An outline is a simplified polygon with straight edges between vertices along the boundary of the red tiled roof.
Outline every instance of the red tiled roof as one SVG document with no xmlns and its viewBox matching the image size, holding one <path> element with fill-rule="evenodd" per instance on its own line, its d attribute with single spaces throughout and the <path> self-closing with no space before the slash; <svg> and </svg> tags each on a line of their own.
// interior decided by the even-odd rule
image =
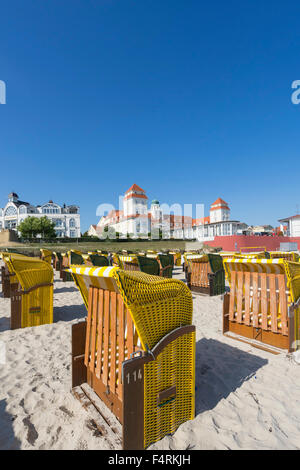
<svg viewBox="0 0 300 470">
<path fill-rule="evenodd" d="M 205 217 L 197 219 L 193 219 L 193 226 L 203 225 L 211 223 L 210 222 L 210 216 L 206 216 L 208 217 Z"/>
<path fill-rule="evenodd" d="M 212 204 L 211 205 L 211 206 L 215 205 L 219 205 L 219 204 L 223 205 L 228 206 L 228 203 L 222 199 L 220 198 L 219 198 Z"/>
<path fill-rule="evenodd" d="M 124 193 L 126 194 L 132 191 L 136 191 L 145 192 L 143 189 L 136 184 L 134 184 Z"/>
</svg>

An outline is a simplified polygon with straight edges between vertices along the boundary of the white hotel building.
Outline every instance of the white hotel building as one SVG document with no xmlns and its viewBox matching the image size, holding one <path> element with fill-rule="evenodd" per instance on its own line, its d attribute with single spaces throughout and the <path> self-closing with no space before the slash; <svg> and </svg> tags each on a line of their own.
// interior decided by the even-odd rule
<svg viewBox="0 0 300 470">
<path fill-rule="evenodd" d="M 219 236 L 234 235 L 246 227 L 248 227 L 238 221 L 230 220 L 230 209 L 227 203 L 219 197 L 211 206 L 210 209 L 210 215 L 201 219 L 193 219 L 193 217 L 168 214 L 164 214 L 158 200 L 153 200 L 148 210 L 148 198 L 144 190 L 134 183 L 125 193 L 123 201 L 123 210 L 113 210 L 105 216 L 102 217 L 97 225 L 90 225 L 89 234 L 100 237 L 103 235 L 104 230 L 110 227 L 116 232 L 123 235 L 130 234 L 135 236 L 148 235 L 153 228 L 162 230 L 164 237 L 168 238 L 183 239 L 196 239 L 200 241 L 207 241 L 214 240 L 214 236 Z"/>
<path fill-rule="evenodd" d="M 81 236 L 80 227 L 80 210 L 78 206 L 74 205 L 66 206 L 65 204 L 61 206 L 51 201 L 40 206 L 34 206 L 27 202 L 21 201 L 20 202 L 18 194 L 12 192 L 8 196 L 8 201 L 4 208 L 0 208 L 0 230 L 7 229 L 17 230 L 17 228 L 23 220 L 30 216 L 40 218 L 45 216 L 54 222 L 56 234 L 59 238 L 63 237 L 78 238 Z"/>
</svg>

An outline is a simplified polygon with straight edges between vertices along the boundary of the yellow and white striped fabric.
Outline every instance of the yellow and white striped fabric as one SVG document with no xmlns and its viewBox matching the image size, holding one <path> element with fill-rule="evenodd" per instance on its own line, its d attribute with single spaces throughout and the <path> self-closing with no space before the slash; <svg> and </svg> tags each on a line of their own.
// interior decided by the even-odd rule
<svg viewBox="0 0 300 470">
<path fill-rule="evenodd" d="M 235 252 L 221 252 L 217 253 L 224 259 L 225 258 L 232 258 L 237 255 L 239 255 L 239 253 Z"/>
<path fill-rule="evenodd" d="M 158 261 L 159 255 L 158 253 L 147 253 L 146 257 L 152 259 L 157 259 Z"/>
<path fill-rule="evenodd" d="M 117 267 L 91 267 L 77 266 L 73 265 L 68 269 L 66 271 L 71 273 L 75 282 L 77 285 L 83 297 L 84 303 L 88 309 L 88 293 L 91 286 L 117 292 L 117 285 L 115 280 L 113 277 L 116 271 L 120 269 Z"/>
<path fill-rule="evenodd" d="M 208 261 L 208 256 L 205 254 L 194 254 L 190 255 L 187 255 L 186 258 L 188 261 L 199 260 Z"/>
<path fill-rule="evenodd" d="M 231 270 L 239 271 L 262 272 L 278 274 L 280 273 L 284 273 L 285 271 L 284 263 L 282 259 L 273 259 L 251 258 L 226 258 L 223 262 L 229 284 L 231 281 Z"/>
<path fill-rule="evenodd" d="M 120 255 L 119 258 L 122 262 L 137 262 L 137 257 L 134 255 L 130 255 L 124 256 L 126 255 Z"/>
</svg>

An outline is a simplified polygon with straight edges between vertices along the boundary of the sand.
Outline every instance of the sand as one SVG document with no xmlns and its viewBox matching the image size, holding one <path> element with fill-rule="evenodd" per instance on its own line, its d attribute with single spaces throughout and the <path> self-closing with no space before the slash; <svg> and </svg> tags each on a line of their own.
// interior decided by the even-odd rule
<svg viewBox="0 0 300 470">
<path fill-rule="evenodd" d="M 300 367 L 286 352 L 276 356 L 222 336 L 222 297 L 212 298 L 194 295 L 194 323 L 197 329 L 196 364 L 196 418 L 182 425 L 173 436 L 168 436 L 150 448 L 155 449 L 300 449 Z M 4 344 L 6 351 L 6 363 L 1 365 L 0 354 L 0 449 L 121 449 L 121 442 L 113 436 L 99 433 L 90 411 L 86 411 L 70 392 L 71 384 L 71 324 L 85 317 L 86 311 L 79 293 L 73 282 L 62 283 L 56 276 L 54 299 L 54 324 L 12 331 L 9 328 L 10 300 L 0 296 L 0 352 Z M 176 277 L 182 278 L 181 269 L 176 269 Z"/>
</svg>

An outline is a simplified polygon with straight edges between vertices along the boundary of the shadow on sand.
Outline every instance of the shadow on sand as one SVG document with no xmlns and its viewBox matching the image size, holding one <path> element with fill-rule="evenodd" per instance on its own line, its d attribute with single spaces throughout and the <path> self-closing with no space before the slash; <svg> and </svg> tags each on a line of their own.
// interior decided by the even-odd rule
<svg viewBox="0 0 300 470">
<path fill-rule="evenodd" d="M 15 436 L 12 424 L 13 422 L 13 416 L 6 412 L 6 400 L 0 400 L 0 424 L 1 422 L 0 431 L 0 450 L 16 450 L 20 449 L 20 442 Z"/>
<path fill-rule="evenodd" d="M 54 290 L 54 294 L 61 293 L 71 292 L 75 292 L 75 291 L 79 292 L 78 289 L 79 288 L 73 287 L 64 287 L 60 288 L 55 288 Z"/>
<path fill-rule="evenodd" d="M 78 319 L 82 319 L 86 317 L 87 316 L 87 312 L 86 308 L 83 303 L 82 305 L 78 304 L 80 305 L 71 305 L 59 307 L 54 307 L 54 314 L 53 312 L 54 319 L 54 323 L 61 321 L 64 322 L 69 322 Z"/>
<path fill-rule="evenodd" d="M 196 344 L 196 415 L 212 409 L 223 399 L 227 397 L 244 383 L 256 374 L 257 370 L 266 365 L 269 361 L 255 355 L 246 352 L 213 339 L 204 339 L 199 340 Z"/>
<path fill-rule="evenodd" d="M 10 317 L 4 317 L 0 318 L 0 333 L 11 329 L 10 324 Z"/>
</svg>

